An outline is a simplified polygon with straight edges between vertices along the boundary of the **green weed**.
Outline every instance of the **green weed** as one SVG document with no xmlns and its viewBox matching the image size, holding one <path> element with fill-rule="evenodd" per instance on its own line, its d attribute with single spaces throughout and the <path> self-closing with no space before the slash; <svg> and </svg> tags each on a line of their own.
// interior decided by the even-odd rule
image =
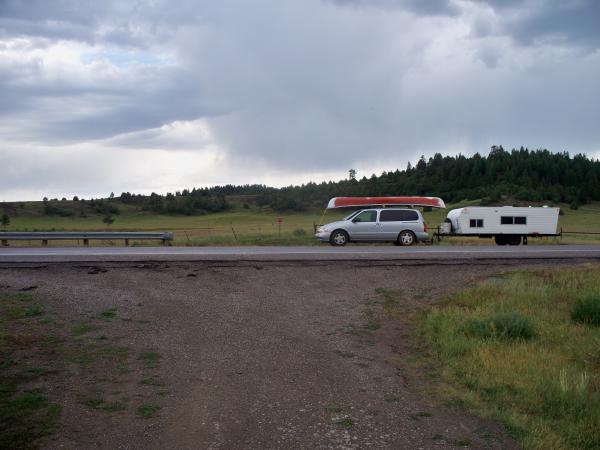
<svg viewBox="0 0 600 450">
<path fill-rule="evenodd" d="M 577 298 L 571 313 L 571 317 L 573 321 L 589 325 L 600 326 L 600 292 L 594 292 Z"/>
<path fill-rule="evenodd" d="M 80 336 L 97 330 L 101 328 L 100 327 L 96 325 L 88 323 L 83 323 L 85 324 L 81 324 L 74 326 L 71 330 L 71 334 L 74 336 Z"/>
<path fill-rule="evenodd" d="M 525 340 L 530 339 L 534 336 L 534 331 L 530 322 L 527 318 L 516 312 L 501 312 L 493 315 L 493 316 L 482 319 L 473 318 L 467 319 L 461 329 L 462 332 L 469 336 L 485 339 L 490 338 L 503 339 L 508 340 L 521 339 Z"/>
<path fill-rule="evenodd" d="M 161 358 L 160 354 L 156 352 L 148 351 L 150 352 L 141 352 L 138 357 L 138 360 L 142 361 L 146 366 L 151 368 L 157 366 Z"/>
<path fill-rule="evenodd" d="M 349 416 L 338 421 L 337 422 L 340 426 L 346 429 L 351 429 L 354 427 L 355 423 L 355 421 L 351 418 Z"/>
<path fill-rule="evenodd" d="M 143 418 L 150 418 L 154 416 L 158 412 L 160 408 L 158 406 L 147 404 L 143 404 L 137 407 L 137 415 Z"/>
<path fill-rule="evenodd" d="M 37 303 L 33 303 L 35 304 L 28 305 L 24 311 L 23 312 L 23 316 L 26 317 L 31 317 L 38 316 L 44 313 L 44 308 L 41 304 Z"/>
<path fill-rule="evenodd" d="M 117 316 L 117 311 L 115 308 L 111 308 L 109 309 L 103 310 L 100 314 L 101 317 L 105 319 L 111 319 Z"/>
</svg>

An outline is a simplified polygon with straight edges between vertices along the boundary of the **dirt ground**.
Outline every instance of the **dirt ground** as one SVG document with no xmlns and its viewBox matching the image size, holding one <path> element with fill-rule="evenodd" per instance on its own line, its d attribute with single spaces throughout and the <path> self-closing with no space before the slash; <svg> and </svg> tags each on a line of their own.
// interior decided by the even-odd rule
<svg viewBox="0 0 600 450">
<path fill-rule="evenodd" d="M 66 265 L 0 269 L 0 289 L 10 291 L 29 290 L 45 307 L 45 316 L 65 342 L 58 356 L 65 363 L 42 380 L 50 391 L 51 398 L 62 406 L 59 430 L 44 440 L 43 448 L 166 449 L 367 448 L 419 449 L 468 447 L 505 449 L 517 447 L 498 424 L 455 410 L 437 398 L 429 386 L 438 368 L 418 361 L 422 345 L 415 331 L 415 316 L 450 292 L 496 272 L 514 269 L 518 264 L 412 266 L 408 264 L 374 266 L 342 262 L 333 264 L 289 263 L 250 265 L 196 263 L 86 266 Z"/>
</svg>

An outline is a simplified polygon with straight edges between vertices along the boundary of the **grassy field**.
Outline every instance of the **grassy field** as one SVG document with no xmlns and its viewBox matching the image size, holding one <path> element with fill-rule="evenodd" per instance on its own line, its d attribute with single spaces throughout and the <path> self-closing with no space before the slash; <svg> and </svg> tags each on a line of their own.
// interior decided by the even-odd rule
<svg viewBox="0 0 600 450">
<path fill-rule="evenodd" d="M 600 285 L 598 281 L 600 269 L 597 265 L 568 270 L 517 272 L 489 279 L 456 295 L 429 313 L 425 320 L 425 333 L 436 357 L 442 364 L 441 392 L 449 403 L 477 411 L 481 415 L 501 420 L 518 440 L 528 449 L 600 449 Z"/>
<path fill-rule="evenodd" d="M 315 245 L 319 243 L 313 239 L 313 225 L 335 221 L 347 215 L 350 211 L 322 210 L 315 210 L 299 213 L 280 213 L 255 207 L 243 208 L 235 203 L 231 211 L 193 216 L 158 214 L 140 210 L 115 200 L 111 203 L 118 207 L 120 214 L 113 215 L 114 223 L 108 227 L 102 220 L 103 216 L 99 214 L 90 214 L 84 218 L 76 214 L 71 217 L 49 216 L 43 214 L 42 202 L 28 202 L 12 204 L 9 212 L 10 225 L 3 228 L 7 231 L 77 231 L 81 230 L 94 231 L 108 230 L 121 231 L 173 231 L 175 236 L 174 245 Z M 600 232 L 600 202 L 583 206 L 576 210 L 572 210 L 566 205 L 561 205 L 563 213 L 559 220 L 559 229 L 592 232 Z M 453 205 L 448 205 L 448 209 L 424 212 L 425 219 L 430 226 L 435 227 L 444 220 L 448 210 L 452 208 L 479 204 L 479 200 Z M 566 235 L 561 239 L 530 240 L 530 244 L 551 242 L 568 243 L 600 242 L 600 235 Z M 492 244 L 491 239 L 464 239 L 451 238 L 443 240 L 442 245 L 454 245 L 463 243 L 487 245 Z M 59 202 L 62 208 L 75 208 L 73 201 Z M 278 217 L 282 217 L 281 231 L 279 230 Z M 103 245 L 95 241 L 94 245 Z M 110 241 L 103 244 L 111 245 Z"/>
</svg>

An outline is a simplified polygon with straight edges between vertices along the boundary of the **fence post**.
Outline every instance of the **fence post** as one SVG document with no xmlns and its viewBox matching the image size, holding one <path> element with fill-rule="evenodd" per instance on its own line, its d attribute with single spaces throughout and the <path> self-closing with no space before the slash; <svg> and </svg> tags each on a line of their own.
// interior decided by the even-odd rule
<svg viewBox="0 0 600 450">
<path fill-rule="evenodd" d="M 42 240 L 42 246 L 47 246 L 48 244 L 48 240 Z"/>
<path fill-rule="evenodd" d="M 87 239 L 83 239 L 83 242 L 84 246 L 89 246 L 89 240 Z"/>
</svg>

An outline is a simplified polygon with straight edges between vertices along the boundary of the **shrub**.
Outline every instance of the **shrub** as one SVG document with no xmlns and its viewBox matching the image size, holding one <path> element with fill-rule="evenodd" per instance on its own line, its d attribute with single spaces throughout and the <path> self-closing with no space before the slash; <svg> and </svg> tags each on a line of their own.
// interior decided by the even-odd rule
<svg viewBox="0 0 600 450">
<path fill-rule="evenodd" d="M 303 229 L 300 228 L 293 230 L 293 235 L 296 237 L 301 237 L 306 235 L 306 231 Z"/>
<path fill-rule="evenodd" d="M 472 319 L 467 319 L 463 325 L 460 329 L 461 332 L 468 336 L 472 337 L 476 337 L 484 339 L 493 337 L 494 331 L 490 324 L 488 320 Z"/>
<path fill-rule="evenodd" d="M 573 321 L 590 325 L 600 326 L 600 292 L 596 292 L 579 297 L 576 301 L 571 312 L 571 317 Z"/>
<path fill-rule="evenodd" d="M 468 319 L 459 330 L 467 336 L 480 338 L 484 339 L 489 338 L 493 338 L 509 340 L 516 340 L 520 339 L 525 340 L 532 338 L 535 334 L 532 326 L 530 322 L 527 318 L 516 312 L 500 312 L 486 319 Z"/>
<path fill-rule="evenodd" d="M 506 313 L 498 313 L 491 318 L 491 322 L 496 333 L 497 337 L 505 339 L 522 339 L 526 340 L 532 338 L 534 334 L 533 328 L 529 320 L 525 317 L 516 312 L 508 312 Z"/>
</svg>

